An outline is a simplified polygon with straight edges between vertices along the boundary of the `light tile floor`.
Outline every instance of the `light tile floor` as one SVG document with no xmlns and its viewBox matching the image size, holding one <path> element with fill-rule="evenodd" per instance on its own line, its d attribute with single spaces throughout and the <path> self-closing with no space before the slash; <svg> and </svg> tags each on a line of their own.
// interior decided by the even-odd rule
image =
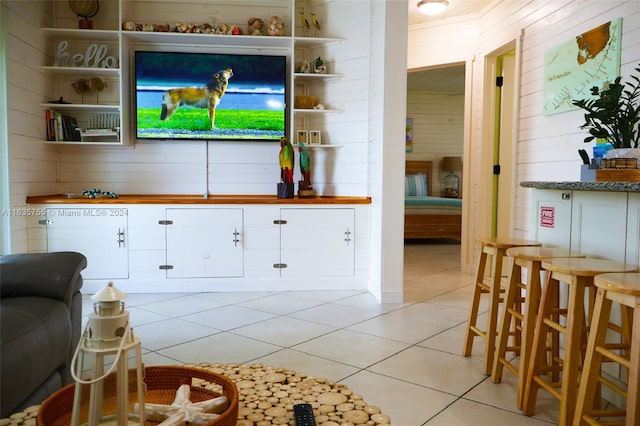
<svg viewBox="0 0 640 426">
<path fill-rule="evenodd" d="M 461 357 L 466 320 L 472 291 L 473 276 L 461 273 L 459 267 L 460 245 L 438 241 L 430 244 L 409 244 L 405 246 L 405 304 L 379 304 L 369 293 L 361 291 L 313 291 L 152 294 L 129 294 L 125 301 L 135 333 L 141 338 L 145 365 L 162 365 L 198 362 L 225 363 L 258 363 L 295 370 L 346 384 L 353 391 L 361 394 L 368 403 L 380 406 L 396 426 L 468 426 L 555 425 L 559 403 L 552 397 L 540 392 L 538 408 L 535 417 L 522 416 L 515 403 L 516 380 L 506 369 L 501 384 L 493 384 L 481 371 L 483 341 L 476 338 L 472 358 Z M 92 301 L 85 295 L 84 313 L 92 312 Z"/>
</svg>

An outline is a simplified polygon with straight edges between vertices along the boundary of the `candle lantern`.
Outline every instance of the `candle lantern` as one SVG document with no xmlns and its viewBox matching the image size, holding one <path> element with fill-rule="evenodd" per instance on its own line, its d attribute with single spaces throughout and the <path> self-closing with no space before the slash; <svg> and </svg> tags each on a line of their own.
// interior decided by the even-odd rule
<svg viewBox="0 0 640 426">
<path fill-rule="evenodd" d="M 462 171 L 462 162 L 460 157 L 443 157 L 441 164 L 442 171 L 449 172 L 444 178 L 444 187 L 443 196 L 447 198 L 459 198 L 460 194 L 460 179 L 456 172 Z"/>
<path fill-rule="evenodd" d="M 103 394 L 105 378 L 114 371 L 116 376 L 116 399 L 117 409 L 116 418 L 117 426 L 129 425 L 129 382 L 128 355 L 129 351 L 135 351 L 135 355 L 138 404 L 144 407 L 144 396 L 143 369 L 140 339 L 135 336 L 129 324 L 129 312 L 125 309 L 124 300 L 127 296 L 110 283 L 90 298 L 94 301 L 94 309 L 84 330 L 73 358 L 71 372 L 75 382 L 75 389 L 71 425 L 78 426 L 80 422 L 80 417 L 83 385 L 89 385 L 89 399 L 88 426 L 100 425 L 103 414 Z M 139 424 L 144 425 L 144 409 L 139 414 Z M 112 361 L 109 370 L 105 372 L 105 362 Z"/>
</svg>

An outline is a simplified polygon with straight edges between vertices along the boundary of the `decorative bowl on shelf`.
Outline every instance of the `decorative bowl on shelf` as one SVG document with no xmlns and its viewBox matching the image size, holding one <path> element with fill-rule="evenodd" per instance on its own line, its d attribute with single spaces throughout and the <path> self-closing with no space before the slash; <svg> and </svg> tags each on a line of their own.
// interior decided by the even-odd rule
<svg viewBox="0 0 640 426">
<path fill-rule="evenodd" d="M 305 95 L 296 95 L 294 101 L 294 108 L 299 109 L 312 109 L 316 106 L 318 101 L 317 97 L 313 96 Z"/>
</svg>

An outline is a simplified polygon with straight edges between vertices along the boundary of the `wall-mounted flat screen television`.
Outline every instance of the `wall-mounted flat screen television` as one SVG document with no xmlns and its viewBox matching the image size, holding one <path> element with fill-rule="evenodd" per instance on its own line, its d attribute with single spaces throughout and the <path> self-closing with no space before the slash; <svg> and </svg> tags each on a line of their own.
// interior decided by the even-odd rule
<svg viewBox="0 0 640 426">
<path fill-rule="evenodd" d="M 135 86 L 136 90 L 135 107 L 136 135 L 138 139 L 166 140 L 278 141 L 287 133 L 287 63 L 286 56 L 183 52 L 135 51 Z"/>
</svg>

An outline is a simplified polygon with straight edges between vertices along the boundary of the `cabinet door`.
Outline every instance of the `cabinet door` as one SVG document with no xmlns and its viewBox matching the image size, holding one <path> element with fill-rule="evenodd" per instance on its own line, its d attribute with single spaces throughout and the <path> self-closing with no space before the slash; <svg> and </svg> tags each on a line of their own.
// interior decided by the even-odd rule
<svg viewBox="0 0 640 426">
<path fill-rule="evenodd" d="M 571 218 L 572 206 L 571 198 L 572 194 L 571 191 L 550 190 L 535 190 L 533 196 L 533 203 L 534 211 L 533 218 L 535 221 L 532 228 L 535 233 L 533 239 L 542 242 L 548 246 L 568 249 L 570 246 Z"/>
<path fill-rule="evenodd" d="M 48 252 L 61 251 L 75 251 L 87 256 L 87 268 L 81 272 L 84 279 L 124 279 L 128 277 L 127 220 L 127 209 L 123 208 L 53 208 L 47 210 L 47 248 Z"/>
<path fill-rule="evenodd" d="M 287 222 L 281 225 L 281 277 L 311 277 L 354 276 L 355 237 L 354 230 L 354 209 L 281 209 L 281 221 Z"/>
<path fill-rule="evenodd" d="M 596 192 L 574 191 L 572 203 L 571 236 L 571 249 L 593 256 L 620 262 L 625 262 L 626 240 L 627 193 L 621 192 Z"/>
<path fill-rule="evenodd" d="M 195 209 L 166 209 L 166 242 L 167 246 L 166 257 L 168 267 L 167 272 L 167 278 L 239 277 L 243 276 L 243 248 L 242 244 L 243 214 L 243 209 Z"/>
<path fill-rule="evenodd" d="M 629 193 L 628 196 L 627 231 L 627 250 L 626 263 L 640 267 L 640 193 Z"/>
</svg>

